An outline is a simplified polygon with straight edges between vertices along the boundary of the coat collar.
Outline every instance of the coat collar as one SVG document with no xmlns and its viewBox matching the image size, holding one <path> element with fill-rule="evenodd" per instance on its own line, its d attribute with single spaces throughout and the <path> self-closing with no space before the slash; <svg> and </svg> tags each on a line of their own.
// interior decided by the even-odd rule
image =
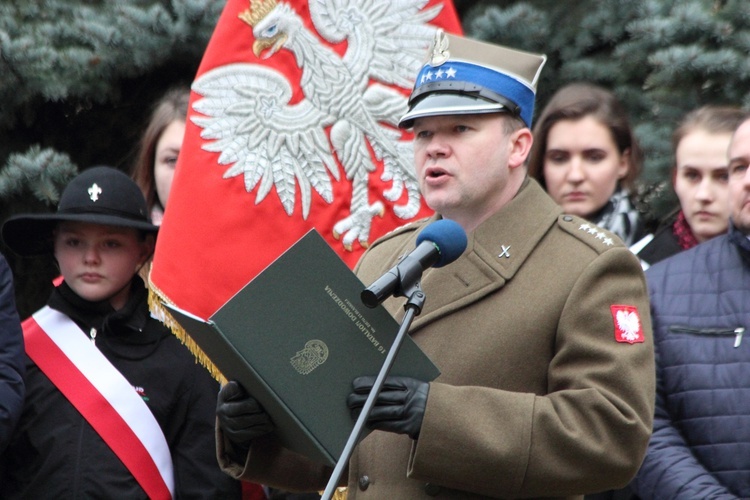
<svg viewBox="0 0 750 500">
<path fill-rule="evenodd" d="M 48 302 L 49 306 L 67 315 L 87 331 L 91 328 L 95 328 L 101 332 L 106 334 L 127 335 L 142 332 L 148 319 L 148 309 L 145 305 L 147 298 L 147 291 L 142 280 L 138 275 L 134 275 L 131 284 L 131 291 L 127 302 L 123 308 L 117 311 L 113 309 L 108 300 L 94 302 L 86 300 L 75 293 L 64 280 L 53 292 Z M 145 338 L 142 336 L 137 336 L 132 339 Z M 153 339 L 145 339 L 147 343 Z"/>
<path fill-rule="evenodd" d="M 748 239 L 748 235 L 746 235 L 736 228 L 730 219 L 728 234 L 729 234 L 729 240 L 734 244 L 739 247 L 744 254 L 750 254 L 750 240 Z"/>
<path fill-rule="evenodd" d="M 414 320 L 413 329 L 418 328 L 482 298 L 500 288 L 515 275 L 542 238 L 556 222 L 562 211 L 533 179 L 527 178 L 518 194 L 503 208 L 483 223 L 472 233 L 467 235 L 468 239 L 467 249 L 458 260 L 442 268 L 427 270 L 423 275 L 422 286 L 427 298 L 422 314 Z M 408 243 L 410 249 L 415 245 L 413 241 Z M 440 217 L 435 215 L 428 223 Z M 456 286 L 443 286 L 449 282 Z M 411 238 L 416 241 L 416 233 Z"/>
</svg>

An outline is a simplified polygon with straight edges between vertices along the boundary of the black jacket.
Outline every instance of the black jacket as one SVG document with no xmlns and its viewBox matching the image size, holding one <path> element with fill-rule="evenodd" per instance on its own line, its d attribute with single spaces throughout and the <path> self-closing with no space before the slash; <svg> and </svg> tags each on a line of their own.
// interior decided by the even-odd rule
<svg viewBox="0 0 750 500">
<path fill-rule="evenodd" d="M 149 315 L 146 291 L 141 280 L 135 277 L 130 300 L 123 309 L 115 312 L 107 302 L 92 303 L 81 299 L 64 283 L 54 291 L 48 303 L 50 307 L 66 314 L 82 328 L 82 335 L 96 327 L 96 345 L 104 355 L 139 392 L 161 427 L 171 451 L 174 468 L 176 498 L 240 498 L 240 484 L 222 473 L 215 457 L 214 433 L 215 409 L 218 385 L 192 355 L 166 327 Z M 27 396 L 21 420 L 7 452 L 7 477 L 2 478 L 0 491 L 3 498 L 73 499 L 106 498 L 141 499 L 147 496 L 127 469 L 82 416 L 27 356 Z"/>
<path fill-rule="evenodd" d="M 659 226 L 655 232 L 652 240 L 637 253 L 638 257 L 650 266 L 665 259 L 683 251 L 679 243 L 678 237 L 674 233 L 673 226 L 677 218 L 677 212 L 671 215 L 663 222 Z"/>
<path fill-rule="evenodd" d="M 23 365 L 23 340 L 19 318 L 16 311 L 11 271 L 4 257 L 0 254 L 0 456 L 1 456 L 21 413 L 24 396 Z"/>
</svg>

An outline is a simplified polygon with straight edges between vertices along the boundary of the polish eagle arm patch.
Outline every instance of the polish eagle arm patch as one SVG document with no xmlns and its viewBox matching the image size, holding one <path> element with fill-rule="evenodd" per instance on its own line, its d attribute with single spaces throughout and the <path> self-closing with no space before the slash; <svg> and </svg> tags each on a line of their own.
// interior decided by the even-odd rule
<svg viewBox="0 0 750 500">
<path fill-rule="evenodd" d="M 618 342 L 631 343 L 642 343 L 645 339 L 641 322 L 640 316 L 635 306 L 621 305 L 611 305 L 610 307 L 614 321 L 615 333 L 615 340 Z"/>
</svg>

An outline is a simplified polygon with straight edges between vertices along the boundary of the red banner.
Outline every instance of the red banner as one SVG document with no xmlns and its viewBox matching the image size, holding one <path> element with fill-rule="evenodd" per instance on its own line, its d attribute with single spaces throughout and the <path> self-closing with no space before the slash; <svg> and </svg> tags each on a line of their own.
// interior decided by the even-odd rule
<svg viewBox="0 0 750 500">
<path fill-rule="evenodd" d="M 405 111 L 409 92 L 438 26 L 450 32 L 460 32 L 460 25 L 451 2 L 415 0 L 373 2 L 365 0 L 271 1 L 228 0 L 193 83 L 186 131 L 165 215 L 158 238 L 150 279 L 153 290 L 160 298 L 207 319 L 237 291 L 314 226 L 350 266 L 354 265 L 367 245 L 391 229 L 430 214 L 419 194 L 413 168 L 411 137 L 394 126 Z"/>
</svg>

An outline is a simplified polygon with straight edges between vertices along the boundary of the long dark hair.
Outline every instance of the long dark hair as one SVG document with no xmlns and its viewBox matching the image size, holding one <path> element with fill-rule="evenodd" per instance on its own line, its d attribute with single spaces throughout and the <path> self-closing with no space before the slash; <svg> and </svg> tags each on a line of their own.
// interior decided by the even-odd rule
<svg viewBox="0 0 750 500">
<path fill-rule="evenodd" d="M 154 161 L 156 145 L 164 130 L 175 120 L 186 120 L 190 92 L 189 88 L 181 86 L 170 89 L 155 104 L 148 123 L 141 138 L 137 155 L 131 172 L 131 176 L 142 190 L 149 210 L 159 203 L 154 180 Z"/>
</svg>

